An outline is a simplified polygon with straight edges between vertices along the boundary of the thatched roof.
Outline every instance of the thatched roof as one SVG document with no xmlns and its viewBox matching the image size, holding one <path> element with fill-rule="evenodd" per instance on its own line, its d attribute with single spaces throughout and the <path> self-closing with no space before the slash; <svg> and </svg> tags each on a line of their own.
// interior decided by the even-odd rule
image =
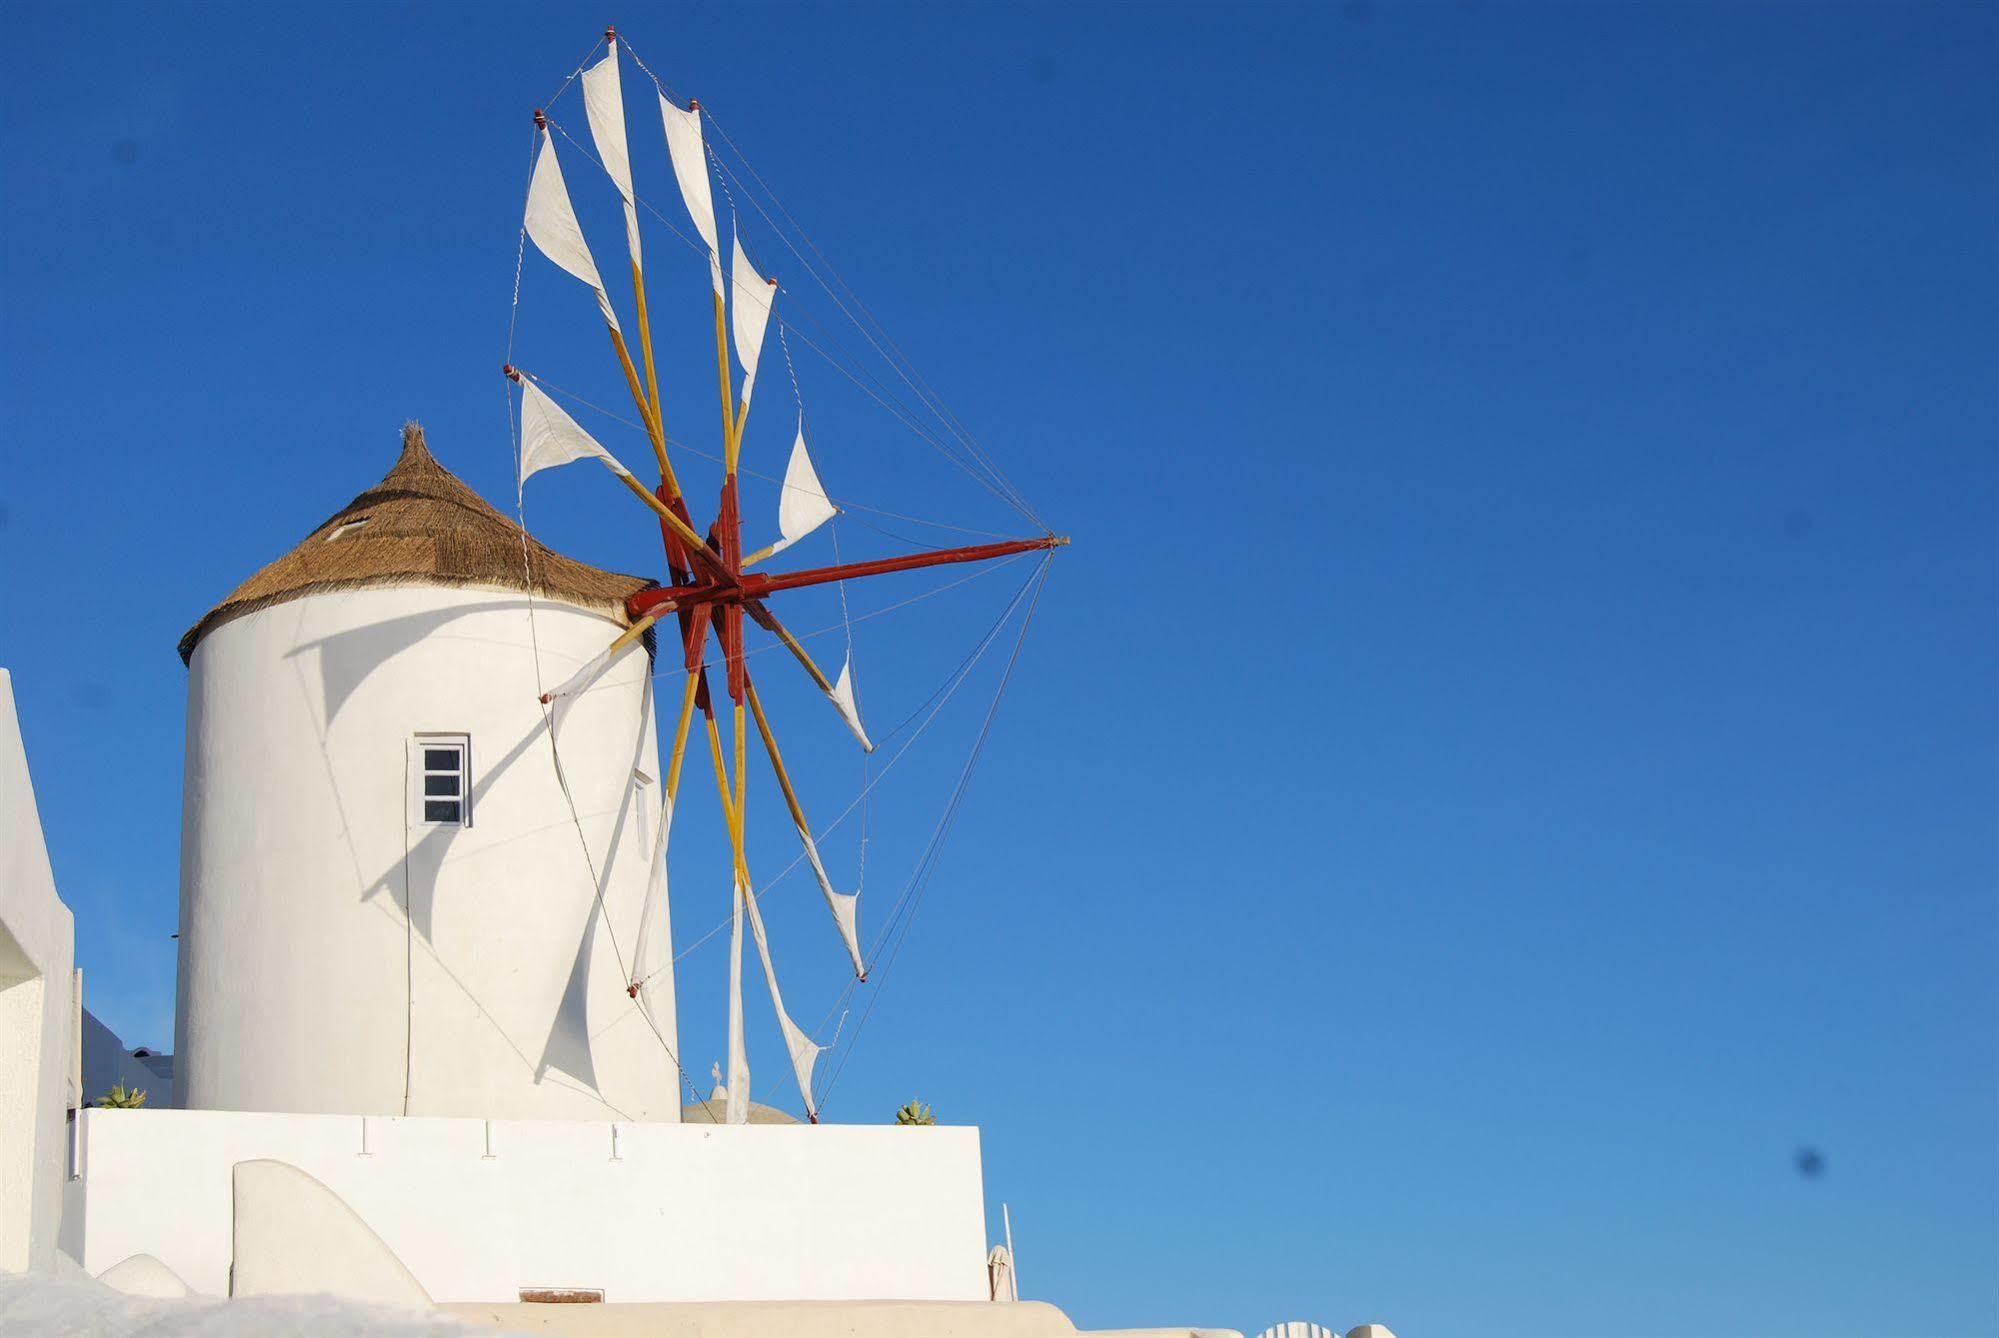
<svg viewBox="0 0 1999 1338">
<path fill-rule="evenodd" d="M 420 425 L 404 425 L 402 454 L 386 476 L 318 526 L 296 548 L 260 570 L 188 630 L 177 646 L 184 663 L 207 632 L 232 618 L 312 593 L 377 586 L 429 585 L 528 592 L 520 528 L 445 469 L 429 454 Z M 657 583 L 649 579 L 608 572 L 563 556 L 530 539 L 527 546 L 535 596 L 583 606 L 625 623 L 625 598 Z"/>
</svg>

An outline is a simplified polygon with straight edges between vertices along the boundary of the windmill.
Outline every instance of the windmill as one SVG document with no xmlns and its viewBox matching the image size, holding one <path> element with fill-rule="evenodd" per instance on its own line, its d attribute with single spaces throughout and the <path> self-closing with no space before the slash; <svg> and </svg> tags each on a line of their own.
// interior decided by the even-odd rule
<svg viewBox="0 0 1999 1338">
<path fill-rule="evenodd" d="M 782 486 L 776 540 L 751 550 L 746 543 L 739 485 L 743 444 L 766 335 L 781 288 L 752 264 L 735 221 L 726 282 L 712 188 L 720 164 L 707 141 L 701 104 L 679 105 L 611 27 L 567 83 L 579 82 L 595 159 L 618 193 L 624 217 L 639 355 L 633 352 L 574 210 L 554 139 L 563 131 L 543 107 L 534 112 L 537 142 L 522 226 L 522 262 L 529 240 L 545 259 L 591 288 L 624 382 L 651 448 L 659 482 L 649 488 L 565 411 L 538 377 L 514 364 L 511 345 L 502 371 L 519 391 L 518 485 L 548 467 L 590 457 L 602 465 L 656 519 L 667 580 L 625 600 L 630 626 L 572 678 L 542 694 L 547 709 L 583 690 L 650 631 L 663 626 L 679 650 L 684 682 L 666 770 L 654 872 L 664 897 L 667 836 L 695 729 L 705 737 L 730 852 L 731 880 L 727 1122 L 744 1122 L 749 1106 L 741 980 L 745 926 L 758 954 L 809 1120 L 818 1120 L 811 1072 L 821 1050 L 785 1010 L 744 842 L 752 725 L 858 981 L 868 979 L 858 926 L 858 895 L 837 890 L 819 854 L 805 806 L 784 763 L 775 727 L 747 662 L 747 624 L 752 623 L 784 648 L 865 751 L 873 748 L 854 694 L 851 655 L 836 676 L 829 676 L 774 608 L 788 591 L 952 564 L 979 563 L 1060 547 L 1069 541 L 1053 533 L 791 570 L 769 570 L 765 565 L 839 513 L 809 456 L 802 410 Z M 652 84 L 677 190 L 708 263 L 719 404 L 722 478 L 709 525 L 701 529 L 673 463 L 664 426 L 642 256 L 638 195 L 633 186 L 620 67 L 621 50 Z M 719 691 L 709 674 L 711 640 L 722 669 Z M 630 995 L 640 1000 L 644 973 L 635 960 Z"/>
</svg>

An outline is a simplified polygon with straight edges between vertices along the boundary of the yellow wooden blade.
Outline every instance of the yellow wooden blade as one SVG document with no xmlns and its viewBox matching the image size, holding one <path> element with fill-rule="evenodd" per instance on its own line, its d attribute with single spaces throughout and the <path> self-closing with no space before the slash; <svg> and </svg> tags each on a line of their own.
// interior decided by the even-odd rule
<svg viewBox="0 0 1999 1338">
<path fill-rule="evenodd" d="M 734 416 L 728 346 L 722 295 L 714 294 L 712 300 L 717 348 L 722 424 L 724 432 L 724 454 L 725 474 L 732 478 L 736 472 L 737 446 L 733 428 Z"/>
<path fill-rule="evenodd" d="M 747 686 L 747 699 L 782 793 L 794 822 L 801 834 L 809 839 L 810 829 L 782 759 L 779 748 L 753 683 Z"/>
<path fill-rule="evenodd" d="M 665 451 L 663 421 L 652 342 L 650 337 L 648 309 L 642 271 L 637 261 L 630 264 L 635 297 L 639 338 L 643 359 L 649 413 L 642 414 L 648 421 L 648 431 L 664 485 L 671 496 L 680 496 L 680 490 Z M 642 402 L 642 410 L 648 406 Z"/>
<path fill-rule="evenodd" d="M 677 798 L 679 784 L 700 678 L 699 670 L 688 672 L 672 749 L 666 783 L 666 791 L 670 799 Z"/>
<path fill-rule="evenodd" d="M 833 685 L 799 641 L 770 614 L 754 601 L 746 601 L 744 607 L 754 621 L 777 637 L 800 663 L 822 693 L 831 693 Z"/>
</svg>

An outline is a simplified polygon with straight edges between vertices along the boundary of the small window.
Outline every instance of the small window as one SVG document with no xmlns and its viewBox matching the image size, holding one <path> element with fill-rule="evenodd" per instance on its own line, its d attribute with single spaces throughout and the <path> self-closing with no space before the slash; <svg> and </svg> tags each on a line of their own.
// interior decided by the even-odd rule
<svg viewBox="0 0 1999 1338">
<path fill-rule="evenodd" d="M 327 535 L 326 541 L 330 542 L 338 539 L 368 524 L 369 517 L 364 516 L 342 523 Z"/>
<path fill-rule="evenodd" d="M 413 742 L 412 752 L 414 789 L 413 804 L 416 819 L 426 825 L 469 826 L 471 821 L 471 785 L 469 773 L 469 740 L 465 735 L 441 736 L 422 735 Z"/>
</svg>

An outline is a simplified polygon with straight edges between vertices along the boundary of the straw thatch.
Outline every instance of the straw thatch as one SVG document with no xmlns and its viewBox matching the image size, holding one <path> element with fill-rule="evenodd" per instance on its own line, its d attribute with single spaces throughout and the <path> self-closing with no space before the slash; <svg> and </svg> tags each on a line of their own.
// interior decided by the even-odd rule
<svg viewBox="0 0 1999 1338">
<path fill-rule="evenodd" d="M 405 424 L 401 456 L 387 475 L 320 525 L 297 547 L 259 571 L 187 631 L 177 646 L 184 663 L 207 632 L 233 618 L 312 593 L 379 586 L 434 585 L 528 592 L 520 528 L 441 466 L 427 450 L 421 426 Z M 533 596 L 579 605 L 626 623 L 625 598 L 657 584 L 652 580 L 605 571 L 563 556 L 529 538 L 527 562 L 533 568 Z"/>
</svg>

